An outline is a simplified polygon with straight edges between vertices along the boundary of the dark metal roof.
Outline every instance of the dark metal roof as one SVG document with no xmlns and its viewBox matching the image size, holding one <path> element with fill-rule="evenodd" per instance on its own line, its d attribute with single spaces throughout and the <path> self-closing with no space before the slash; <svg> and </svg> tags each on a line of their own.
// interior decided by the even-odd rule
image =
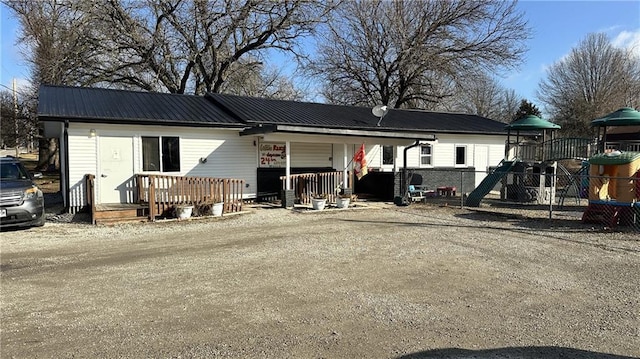
<svg viewBox="0 0 640 359">
<path fill-rule="evenodd" d="M 379 118 L 373 115 L 370 108 L 362 107 L 288 101 L 208 93 L 207 97 L 237 116 L 248 124 L 257 125 L 290 125 L 331 128 L 385 131 L 414 131 L 436 133 L 467 133 L 490 134 L 506 134 L 505 124 L 490 119 L 475 115 L 431 112 L 416 110 L 390 109 L 377 127 Z"/>
<path fill-rule="evenodd" d="M 132 124 L 139 123 L 169 125 L 218 126 L 227 126 L 246 127 L 241 122 L 215 105 L 205 97 L 173 94 L 130 91 L 96 88 L 57 86 L 44 85 L 39 88 L 38 116 L 42 120 L 63 120 L 89 122 L 120 123 Z"/>
<path fill-rule="evenodd" d="M 68 121 L 125 124 L 143 124 L 224 127 L 256 127 L 260 125 L 278 125 L 274 126 L 263 126 L 264 129 L 297 126 L 310 129 L 339 129 L 375 132 L 379 135 L 384 132 L 429 133 L 506 134 L 505 124 L 476 115 L 431 112 L 416 110 L 390 109 L 378 126 L 379 118 L 372 114 L 371 108 L 246 97 L 210 93 L 204 96 L 198 96 L 91 88 L 42 85 L 39 92 L 38 116 L 41 121 Z"/>
</svg>

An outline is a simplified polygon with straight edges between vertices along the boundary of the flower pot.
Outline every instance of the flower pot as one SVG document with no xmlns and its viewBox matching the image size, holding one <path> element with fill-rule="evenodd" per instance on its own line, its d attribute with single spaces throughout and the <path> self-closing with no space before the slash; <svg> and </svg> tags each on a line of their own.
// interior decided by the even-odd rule
<svg viewBox="0 0 640 359">
<path fill-rule="evenodd" d="M 191 217 L 193 210 L 194 206 L 180 206 L 176 208 L 176 217 L 179 219 L 186 219 L 190 217 Z"/>
<path fill-rule="evenodd" d="M 348 198 L 336 197 L 336 207 L 341 208 L 348 208 L 350 203 L 350 198 Z"/>
<path fill-rule="evenodd" d="M 212 206 L 212 215 L 215 216 L 221 216 L 223 212 L 223 208 L 224 202 L 220 202 L 218 203 L 214 203 Z"/>
<path fill-rule="evenodd" d="M 312 199 L 312 208 L 315 210 L 322 210 L 325 208 L 326 204 L 326 199 Z"/>
</svg>

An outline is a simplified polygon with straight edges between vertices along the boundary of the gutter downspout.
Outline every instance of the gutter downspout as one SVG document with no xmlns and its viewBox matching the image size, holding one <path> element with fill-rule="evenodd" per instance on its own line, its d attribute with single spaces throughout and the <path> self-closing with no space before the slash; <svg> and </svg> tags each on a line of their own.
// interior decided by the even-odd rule
<svg viewBox="0 0 640 359">
<path fill-rule="evenodd" d="M 68 133 L 69 121 L 65 119 L 64 126 L 63 136 L 64 148 L 64 199 L 65 212 L 69 214 L 70 206 L 70 197 L 69 199 L 70 191 L 69 180 L 70 176 L 69 171 L 69 137 Z"/>
<path fill-rule="evenodd" d="M 404 203 L 408 202 L 408 185 L 406 180 L 407 174 L 407 154 L 409 149 L 419 146 L 421 140 L 417 139 L 415 143 L 411 145 L 404 148 L 403 159 L 403 171 L 401 175 L 401 181 L 400 186 L 401 196 Z"/>
</svg>

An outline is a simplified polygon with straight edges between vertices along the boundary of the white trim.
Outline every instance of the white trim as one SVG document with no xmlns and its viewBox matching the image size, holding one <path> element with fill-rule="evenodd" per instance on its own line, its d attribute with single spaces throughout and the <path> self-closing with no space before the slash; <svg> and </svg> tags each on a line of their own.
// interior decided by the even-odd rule
<svg viewBox="0 0 640 359">
<path fill-rule="evenodd" d="M 454 144 L 454 167 L 462 168 L 467 167 L 468 167 L 468 145 L 460 145 L 456 144 L 455 146 Z M 464 150 L 464 163 L 461 164 L 457 163 L 458 155 L 458 148 L 463 148 Z"/>
<path fill-rule="evenodd" d="M 345 129 L 338 129 L 314 127 L 283 125 L 277 125 L 277 132 L 294 133 L 316 134 L 329 135 L 327 134 L 335 135 L 358 136 L 369 137 L 392 138 L 399 139 L 414 139 L 435 140 L 436 136 L 432 133 L 405 132 L 389 131 L 374 131 Z"/>
<path fill-rule="evenodd" d="M 433 168 L 434 166 L 434 145 L 430 143 L 420 143 L 418 150 L 418 163 L 420 168 Z M 427 146 L 431 149 L 429 155 L 423 155 L 422 152 L 422 148 Z M 423 157 L 427 157 L 430 159 L 429 164 L 423 164 L 422 161 Z"/>
<path fill-rule="evenodd" d="M 397 146 L 392 145 L 388 145 L 384 144 L 386 145 L 379 145 L 380 151 L 380 167 L 383 169 L 388 171 L 394 169 L 396 166 L 396 150 Z M 391 159 L 392 163 L 390 164 L 385 164 L 384 161 L 384 147 L 390 147 L 392 148 Z"/>
</svg>

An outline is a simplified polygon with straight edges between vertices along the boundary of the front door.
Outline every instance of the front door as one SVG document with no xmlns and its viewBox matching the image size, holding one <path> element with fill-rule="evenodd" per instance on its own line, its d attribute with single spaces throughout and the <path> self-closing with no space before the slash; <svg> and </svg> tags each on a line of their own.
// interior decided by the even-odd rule
<svg viewBox="0 0 640 359">
<path fill-rule="evenodd" d="M 100 161 L 98 165 L 97 187 L 99 192 L 98 203 L 127 203 L 132 201 L 134 188 L 133 181 L 133 140 L 129 137 L 100 137 L 99 156 Z"/>
</svg>

